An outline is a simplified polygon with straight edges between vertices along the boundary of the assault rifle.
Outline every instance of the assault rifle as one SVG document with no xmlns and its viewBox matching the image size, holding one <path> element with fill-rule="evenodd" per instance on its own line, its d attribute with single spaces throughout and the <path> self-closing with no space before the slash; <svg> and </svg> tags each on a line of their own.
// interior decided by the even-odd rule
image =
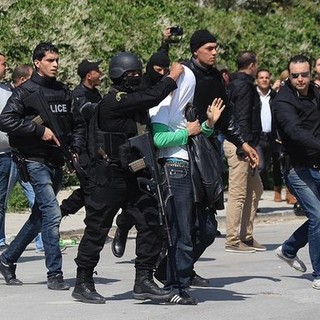
<svg viewBox="0 0 320 320">
<path fill-rule="evenodd" d="M 143 157 L 130 163 L 129 162 L 129 167 L 132 172 L 136 172 L 143 169 L 147 169 L 151 177 L 150 179 L 141 177 L 137 177 L 139 187 L 142 191 L 152 195 L 156 198 L 158 204 L 160 225 L 164 226 L 166 233 L 169 247 L 172 247 L 172 241 L 166 211 L 166 207 L 169 201 L 172 196 L 172 192 L 168 174 L 166 167 L 164 167 L 164 173 L 160 172 L 158 163 L 156 159 L 152 138 L 150 133 L 144 133 L 139 135 L 129 138 L 129 147 L 136 151 Z"/>
<path fill-rule="evenodd" d="M 55 117 L 51 112 L 50 107 L 43 94 L 41 90 L 40 90 L 33 93 L 27 97 L 24 101 L 25 105 L 29 105 L 37 111 L 40 114 L 31 121 L 39 125 L 45 123 L 50 127 L 60 144 L 59 148 L 62 152 L 65 159 L 68 170 L 71 174 L 75 170 L 79 178 L 84 178 L 86 174 L 82 167 L 79 165 L 78 158 L 77 154 L 71 150 L 68 144 L 70 140 L 70 137 L 72 134 L 69 126 L 64 118 L 62 119 L 65 130 L 62 130 L 61 126 Z"/>
</svg>

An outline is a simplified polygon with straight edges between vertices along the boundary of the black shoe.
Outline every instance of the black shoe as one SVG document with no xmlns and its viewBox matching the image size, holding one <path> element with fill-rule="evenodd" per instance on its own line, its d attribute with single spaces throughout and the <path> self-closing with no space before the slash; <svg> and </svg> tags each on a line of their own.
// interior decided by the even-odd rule
<svg viewBox="0 0 320 320">
<path fill-rule="evenodd" d="M 112 251 L 115 257 L 119 258 L 123 256 L 125 250 L 128 233 L 129 230 L 122 230 L 119 228 L 117 228 L 111 245 Z"/>
<path fill-rule="evenodd" d="M 16 265 L 11 263 L 5 263 L 1 257 L 0 259 L 0 271 L 3 276 L 5 280 L 7 285 L 11 285 L 20 286 L 24 283 L 23 282 L 16 278 L 15 269 L 16 271 Z"/>
<path fill-rule="evenodd" d="M 175 304 L 186 305 L 196 305 L 198 304 L 198 300 L 192 297 L 185 291 L 181 292 L 183 293 L 177 294 L 176 294 L 170 298 L 167 302 Z"/>
<path fill-rule="evenodd" d="M 293 208 L 294 212 L 295 215 L 298 216 L 305 216 L 305 212 L 304 211 L 301 207 L 299 203 L 297 203 L 299 202 L 295 203 Z"/>
<path fill-rule="evenodd" d="M 195 274 L 195 275 L 191 280 L 190 286 L 191 284 L 191 286 L 202 287 L 210 287 L 210 281 L 207 279 L 203 278 L 197 274 Z"/>
<path fill-rule="evenodd" d="M 69 284 L 64 281 L 62 274 L 56 274 L 58 275 L 48 277 L 47 281 L 47 285 L 48 289 L 55 290 L 69 290 L 70 286 Z"/>
<path fill-rule="evenodd" d="M 222 237 L 222 233 L 218 230 L 216 232 L 216 236 L 217 238 Z"/>
<path fill-rule="evenodd" d="M 153 277 L 153 270 L 136 270 L 136 278 L 133 291 L 133 296 L 135 299 L 142 300 L 150 299 L 156 301 L 165 302 L 172 297 L 173 293 L 171 290 L 165 290 L 161 288 L 154 282 Z"/>
<path fill-rule="evenodd" d="M 72 293 L 72 297 L 85 303 L 98 304 L 104 304 L 106 300 L 105 297 L 101 296 L 95 289 L 95 287 L 93 277 L 93 272 L 85 269 L 78 268 L 77 273 L 76 285 Z"/>
</svg>

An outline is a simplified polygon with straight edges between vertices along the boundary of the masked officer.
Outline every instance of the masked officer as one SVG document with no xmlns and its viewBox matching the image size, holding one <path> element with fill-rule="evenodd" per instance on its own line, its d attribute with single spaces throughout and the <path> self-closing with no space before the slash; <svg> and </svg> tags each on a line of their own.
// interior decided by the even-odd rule
<svg viewBox="0 0 320 320">
<path fill-rule="evenodd" d="M 170 60 L 167 54 L 163 52 L 158 51 L 152 55 L 147 63 L 146 68 L 146 72 L 143 76 L 141 84 L 141 90 L 152 86 L 159 82 L 169 71 Z M 134 211 L 126 210 L 128 211 L 123 211 L 118 215 L 116 220 L 117 228 L 111 245 L 112 251 L 115 256 L 119 258 L 123 256 L 125 250 L 127 238 L 129 231 L 135 224 L 135 217 L 136 215 Z"/>
<path fill-rule="evenodd" d="M 77 269 L 76 285 L 72 294 L 74 298 L 87 303 L 104 303 L 106 299 L 96 292 L 92 275 L 99 260 L 99 255 L 104 245 L 108 229 L 112 226 L 113 219 L 119 209 L 136 211 L 136 226 L 137 230 L 136 247 L 137 257 L 135 261 L 136 274 L 133 295 L 135 299 L 151 299 L 164 301 L 170 298 L 172 294 L 159 288 L 153 280 L 153 270 L 160 253 L 162 244 L 162 233 L 160 229 L 157 204 L 151 196 L 140 191 L 135 174 L 129 171 L 126 161 L 131 156 L 125 146 L 129 138 L 138 134 L 137 118 L 141 124 L 147 123 L 147 110 L 160 102 L 172 91 L 176 88 L 176 81 L 183 70 L 180 64 L 173 64 L 169 75 L 152 87 L 139 92 L 142 76 L 142 64 L 136 55 L 128 52 L 122 52 L 117 54 L 111 59 L 109 67 L 109 75 L 112 81 L 111 89 L 103 98 L 96 108 L 95 115 L 89 127 L 89 152 L 91 167 L 88 174 L 89 180 L 86 186 L 86 217 L 84 221 L 86 225 L 85 231 L 80 243 L 76 259 Z"/>
</svg>

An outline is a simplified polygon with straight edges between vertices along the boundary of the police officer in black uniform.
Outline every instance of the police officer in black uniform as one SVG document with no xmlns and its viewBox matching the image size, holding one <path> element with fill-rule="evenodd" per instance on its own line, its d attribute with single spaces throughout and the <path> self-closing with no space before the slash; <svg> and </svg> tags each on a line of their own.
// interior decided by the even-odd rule
<svg viewBox="0 0 320 320">
<path fill-rule="evenodd" d="M 96 62 L 85 59 L 79 63 L 77 71 L 78 74 L 81 79 L 81 82 L 75 88 L 72 93 L 73 97 L 75 100 L 75 106 L 79 108 L 84 106 L 84 110 L 81 110 L 83 117 L 86 121 L 88 123 L 93 113 L 94 106 L 86 106 L 85 103 L 88 102 L 94 104 L 98 104 L 102 98 L 102 96 L 97 87 L 101 85 L 101 80 L 102 72 L 99 67 L 101 60 Z M 81 209 L 84 205 L 84 196 L 83 189 L 80 187 L 73 191 L 73 192 L 68 198 L 63 200 L 60 206 L 62 216 L 66 216 L 70 214 L 74 214 Z M 82 153 L 80 157 L 79 162 L 84 169 L 88 163 L 88 158 L 86 153 Z"/>
<path fill-rule="evenodd" d="M 17 261 L 25 249 L 41 230 L 45 253 L 45 259 L 47 270 L 47 287 L 52 290 L 69 290 L 69 284 L 64 281 L 62 270 L 62 257 L 59 245 L 59 229 L 61 214 L 56 196 L 62 184 L 62 167 L 64 163 L 64 154 L 61 147 L 72 148 L 79 153 L 84 149 L 85 145 L 86 128 L 82 118 L 76 109 L 71 110 L 72 104 L 71 93 L 65 85 L 56 80 L 59 63 L 59 51 L 52 43 L 41 43 L 34 49 L 33 58 L 35 70 L 30 79 L 14 90 L 5 107 L 0 117 L 0 123 L 1 131 L 8 132 L 10 145 L 18 151 L 20 159 L 17 166 L 24 179 L 28 178 L 35 192 L 35 201 L 31 215 L 10 245 L 0 258 L 0 270 L 8 285 L 22 285 L 21 281 L 16 278 L 15 270 Z M 45 103 L 41 103 L 39 92 L 41 94 Z"/>
<path fill-rule="evenodd" d="M 113 218 L 120 208 L 135 210 L 137 234 L 136 241 L 136 253 L 137 257 L 135 261 L 136 275 L 133 296 L 138 299 L 151 299 L 163 301 L 171 298 L 171 294 L 159 288 L 153 280 L 153 271 L 161 250 L 162 242 L 162 234 L 159 224 L 157 205 L 153 197 L 139 190 L 135 173 L 130 172 L 125 162 L 130 156 L 125 148 L 128 138 L 135 136 L 138 132 L 136 118 L 147 120 L 147 110 L 161 102 L 168 94 L 176 88 L 176 80 L 183 71 L 181 64 L 173 64 L 169 75 L 154 86 L 138 92 L 142 76 L 142 64 L 136 55 L 128 52 L 122 52 L 117 54 L 111 59 L 109 67 L 109 74 L 113 83 L 110 90 L 103 98 L 98 105 L 92 122 L 89 126 L 89 153 L 92 164 L 88 176 L 86 207 L 85 230 L 84 235 L 80 243 L 76 259 L 77 269 L 76 285 L 72 294 L 73 297 L 87 303 L 104 303 L 106 299 L 96 292 L 92 276 L 99 259 L 99 255 L 105 243 L 107 231 L 112 225 Z"/>
<path fill-rule="evenodd" d="M 170 60 L 167 54 L 163 52 L 159 51 L 153 54 L 152 54 L 147 63 L 146 68 L 146 72 L 143 76 L 141 85 L 141 89 L 145 89 L 154 85 L 158 82 L 168 73 L 170 64 Z M 116 221 L 117 227 L 111 246 L 114 256 L 119 258 L 123 256 L 125 250 L 127 238 L 129 231 L 135 224 L 135 219 L 136 215 L 134 211 L 127 210 L 121 212 L 117 217 Z"/>
</svg>

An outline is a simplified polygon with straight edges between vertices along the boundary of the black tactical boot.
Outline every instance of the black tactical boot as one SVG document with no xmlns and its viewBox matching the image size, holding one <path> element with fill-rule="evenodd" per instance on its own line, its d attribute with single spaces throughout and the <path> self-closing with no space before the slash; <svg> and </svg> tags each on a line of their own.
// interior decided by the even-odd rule
<svg viewBox="0 0 320 320">
<path fill-rule="evenodd" d="M 153 270 L 144 269 L 140 270 L 141 269 L 136 269 L 136 277 L 133 292 L 133 298 L 140 300 L 144 300 L 149 299 L 157 301 L 167 301 L 171 298 L 173 294 L 171 290 L 166 290 L 159 288 L 157 284 L 153 281 Z"/>
<path fill-rule="evenodd" d="M 5 260 L 1 255 L 0 260 L 0 271 L 3 276 L 5 280 L 7 285 L 13 285 L 20 286 L 23 284 L 20 280 L 16 278 L 15 269 L 16 271 L 16 264 L 8 263 Z"/>
<path fill-rule="evenodd" d="M 119 228 L 117 228 L 113 239 L 112 246 L 111 244 L 112 251 L 115 257 L 119 258 L 123 256 L 125 250 L 128 233 L 128 230 L 122 230 Z"/>
<path fill-rule="evenodd" d="M 92 275 L 94 273 L 87 270 L 78 268 L 77 273 L 76 284 L 74 289 L 72 293 L 72 297 L 85 303 L 100 304 L 104 304 L 106 300 L 105 297 L 101 296 L 95 289 L 94 281 Z"/>
</svg>

